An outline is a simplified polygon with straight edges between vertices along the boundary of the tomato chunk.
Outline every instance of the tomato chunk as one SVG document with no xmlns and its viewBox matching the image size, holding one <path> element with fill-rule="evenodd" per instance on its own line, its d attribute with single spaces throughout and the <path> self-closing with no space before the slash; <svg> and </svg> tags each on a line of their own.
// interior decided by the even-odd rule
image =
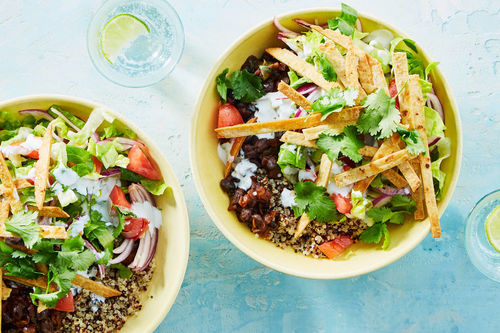
<svg viewBox="0 0 500 333">
<path fill-rule="evenodd" d="M 67 312 L 73 312 L 75 311 L 74 304 L 74 300 L 72 292 L 69 292 L 66 297 L 59 299 L 59 300 L 55 308 L 55 310 Z"/>
<path fill-rule="evenodd" d="M 39 154 L 38 150 L 32 150 L 32 151 L 26 154 L 21 154 L 24 156 L 34 159 L 39 159 Z M 20 146 L 25 141 L 20 141 L 10 144 L 13 146 Z"/>
<path fill-rule="evenodd" d="M 129 163 L 127 169 L 143 176 L 149 179 L 156 180 L 161 179 L 161 174 L 159 170 L 154 161 L 150 160 L 143 150 L 139 146 L 135 146 L 130 149 L 128 157 L 129 157 Z"/>
<path fill-rule="evenodd" d="M 102 169 L 103 164 L 102 163 L 97 157 L 93 156 L 92 157 L 95 168 L 95 172 L 100 174 L 100 173 Z"/>
<path fill-rule="evenodd" d="M 334 193 L 333 192 L 330 196 L 335 203 L 337 210 L 341 213 L 345 214 L 350 212 L 352 208 L 352 203 L 350 199 L 345 197 L 340 194 Z"/>
<path fill-rule="evenodd" d="M 398 92 L 396 84 L 395 79 L 392 79 L 389 83 L 389 89 L 390 97 L 392 97 L 396 96 Z M 398 96 L 395 101 L 395 106 L 399 111 L 400 109 L 399 102 L 398 98 L 400 97 Z"/>
<path fill-rule="evenodd" d="M 227 103 L 220 106 L 218 112 L 218 128 L 223 127 L 232 126 L 236 125 L 241 124 L 244 122 L 242 117 L 240 113 L 236 107 L 229 103 Z M 223 136 L 218 136 L 221 137 Z"/>
<path fill-rule="evenodd" d="M 334 240 L 326 242 L 318 246 L 321 251 L 324 254 L 330 259 L 337 257 L 340 254 L 353 244 L 353 240 L 350 237 L 346 236 L 339 236 L 334 239 Z"/>
<path fill-rule="evenodd" d="M 125 208 L 129 209 L 131 208 L 131 204 L 130 203 L 126 198 L 124 193 L 122 189 L 116 185 L 115 185 L 110 194 L 110 199 L 112 203 L 121 208 Z"/>
<path fill-rule="evenodd" d="M 123 237 L 136 240 L 142 236 L 148 229 L 149 221 L 143 218 L 128 218 L 125 220 L 125 224 L 122 233 Z"/>
</svg>

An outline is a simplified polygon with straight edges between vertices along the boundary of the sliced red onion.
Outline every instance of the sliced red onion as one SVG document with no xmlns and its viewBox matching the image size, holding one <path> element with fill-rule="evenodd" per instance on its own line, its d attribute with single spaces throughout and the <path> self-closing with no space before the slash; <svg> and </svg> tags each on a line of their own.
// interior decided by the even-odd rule
<svg viewBox="0 0 500 333">
<path fill-rule="evenodd" d="M 151 234 L 151 244 L 149 254 L 147 259 L 142 266 L 139 266 L 136 270 L 141 271 L 147 268 L 151 262 L 154 257 L 154 253 L 155 254 L 158 241 L 158 233 L 157 229 L 153 228 L 150 230 Z"/>
<path fill-rule="evenodd" d="M 429 147 L 434 145 L 442 138 L 438 137 L 432 137 L 428 139 L 428 143 L 429 141 L 428 145 Z"/>
<path fill-rule="evenodd" d="M 315 84 L 311 83 L 308 83 L 304 84 L 298 88 L 297 87 L 297 92 L 298 92 L 303 95 L 309 94 L 317 90 L 318 88 Z"/>
<path fill-rule="evenodd" d="M 435 110 L 439 115 L 443 121 L 444 123 L 445 119 L 444 112 L 440 101 L 436 94 L 431 93 L 427 93 L 427 106 Z"/>
<path fill-rule="evenodd" d="M 108 142 L 112 142 L 116 140 L 126 151 L 136 145 L 141 146 L 145 146 L 143 145 L 145 144 L 140 141 L 127 138 L 123 137 L 114 137 L 99 141 L 97 142 L 101 144 L 105 144 Z"/>
<path fill-rule="evenodd" d="M 391 201 L 392 200 L 392 196 L 385 194 L 381 194 L 381 195 L 374 199 L 372 202 L 375 208 L 376 207 L 380 207 L 385 205 Z"/>
<path fill-rule="evenodd" d="M 73 123 L 65 116 L 55 108 L 50 108 L 51 112 L 55 113 L 58 117 L 62 118 L 67 124 L 78 132 L 80 131 L 80 128 Z"/>
<path fill-rule="evenodd" d="M 85 239 L 84 240 L 85 247 L 87 247 L 96 257 L 100 255 L 99 251 L 93 246 L 91 242 Z M 98 264 L 99 274 L 100 272 L 101 279 L 105 277 L 105 268 L 104 264 Z"/>
<path fill-rule="evenodd" d="M 127 239 L 122 244 L 122 245 L 125 244 L 126 245 L 121 253 L 116 257 L 109 261 L 109 265 L 121 263 L 123 261 L 129 256 L 133 249 L 134 243 L 133 239 L 132 241 L 131 239 L 130 242 L 126 242 L 130 240 Z M 113 251 L 114 253 L 118 248 Z"/>
<path fill-rule="evenodd" d="M 279 32 L 278 33 L 278 39 L 285 42 L 284 40 L 287 39 L 294 38 L 298 36 L 298 34 L 297 33 Z"/>
<path fill-rule="evenodd" d="M 281 32 L 290 34 L 295 34 L 297 36 L 298 34 L 291 30 L 285 27 L 279 22 L 277 17 L 276 16 L 273 18 L 273 22 L 276 28 Z"/>
<path fill-rule="evenodd" d="M 303 111 L 301 107 L 300 106 L 294 116 L 294 118 L 296 118 L 300 117 L 300 116 L 302 112 Z"/>
<path fill-rule="evenodd" d="M 101 141 L 99 135 L 98 136 L 97 132 L 94 132 L 91 136 L 91 137 L 96 143 Z"/>
<path fill-rule="evenodd" d="M 296 18 L 297 19 L 293 19 L 293 21 L 302 26 L 304 26 L 308 28 L 310 28 L 313 24 L 310 23 L 302 19 Z"/>
<path fill-rule="evenodd" d="M 142 269 L 139 269 L 144 266 L 146 262 L 150 255 L 150 253 L 152 246 L 152 242 L 150 228 L 145 232 L 143 239 L 139 240 L 145 243 L 143 249 L 142 253 L 140 253 L 139 260 L 138 260 L 136 265 L 133 269 L 134 271 L 138 271 Z"/>
<path fill-rule="evenodd" d="M 118 247 L 113 250 L 114 255 L 115 254 L 119 254 L 123 252 L 126 249 L 129 244 L 129 243 L 133 243 L 133 240 L 131 239 L 125 239 Z"/>
<path fill-rule="evenodd" d="M 156 203 L 154 198 L 152 194 L 141 184 L 134 183 L 130 185 L 129 185 L 128 189 L 131 201 L 134 202 L 143 202 L 148 201 L 155 207 L 156 207 Z"/>
<path fill-rule="evenodd" d="M 39 109 L 27 109 L 18 111 L 21 115 L 29 116 L 30 115 L 36 118 L 42 118 L 46 119 L 50 121 L 54 120 L 54 116 L 53 118 L 47 111 Z"/>
<path fill-rule="evenodd" d="M 111 169 L 103 170 L 100 175 L 104 177 L 100 177 L 99 180 L 104 178 L 120 174 L 121 173 L 121 169 L 119 168 L 113 168 Z"/>
</svg>

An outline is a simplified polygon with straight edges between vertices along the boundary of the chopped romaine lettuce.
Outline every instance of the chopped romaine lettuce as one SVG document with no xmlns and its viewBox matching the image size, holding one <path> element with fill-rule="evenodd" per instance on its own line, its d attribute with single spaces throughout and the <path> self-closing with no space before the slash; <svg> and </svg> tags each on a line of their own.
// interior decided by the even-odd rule
<svg viewBox="0 0 500 333">
<path fill-rule="evenodd" d="M 124 168 L 126 168 L 129 162 L 129 158 L 124 155 L 118 153 L 124 150 L 123 146 L 119 144 L 117 140 L 111 142 L 107 142 L 104 144 L 100 143 L 98 144 L 94 141 L 90 139 L 88 150 L 101 161 L 106 169 L 111 167 L 118 166 Z"/>
<path fill-rule="evenodd" d="M 306 156 L 303 151 L 303 148 L 304 147 L 285 143 L 281 145 L 278 157 L 277 163 L 280 167 L 282 171 L 288 166 L 292 166 L 301 169 L 305 169 L 306 165 Z"/>
<path fill-rule="evenodd" d="M 447 158 L 451 155 L 451 142 L 449 138 L 443 138 L 438 141 L 436 145 L 439 153 L 439 158 L 431 163 L 431 168 L 434 179 L 437 180 L 437 190 L 435 187 L 436 196 L 436 200 L 440 200 L 442 196 L 442 192 L 444 184 L 446 177 L 446 173 L 440 169 L 442 161 Z"/>
<path fill-rule="evenodd" d="M 290 86 L 295 89 L 296 89 L 306 83 L 310 83 L 311 81 L 305 77 L 299 77 L 296 72 L 290 69 L 288 73 L 288 76 L 290 80 Z"/>
<path fill-rule="evenodd" d="M 94 109 L 91 114 L 87 121 L 83 127 L 80 131 L 76 133 L 70 132 L 68 134 L 70 141 L 70 143 L 79 146 L 85 146 L 89 138 L 97 129 L 104 121 L 111 123 L 116 119 L 105 109 L 101 107 L 97 107 L 99 108 Z"/>
<path fill-rule="evenodd" d="M 169 187 L 162 181 L 145 179 L 141 179 L 141 183 L 148 191 L 154 195 L 158 196 L 163 194 Z"/>
<path fill-rule="evenodd" d="M 366 215 L 367 210 L 372 209 L 373 205 L 371 201 L 363 197 L 362 192 L 353 190 L 351 193 L 351 197 L 352 207 L 350 214 L 356 218 L 361 220 L 365 222 L 368 226 L 372 226 L 374 224 L 374 220 Z"/>
<path fill-rule="evenodd" d="M 429 138 L 434 137 L 439 137 L 443 138 L 445 136 L 444 131 L 446 128 L 441 118 L 437 112 L 431 108 L 427 107 L 424 107 L 425 111 L 426 129 L 426 133 Z"/>
</svg>

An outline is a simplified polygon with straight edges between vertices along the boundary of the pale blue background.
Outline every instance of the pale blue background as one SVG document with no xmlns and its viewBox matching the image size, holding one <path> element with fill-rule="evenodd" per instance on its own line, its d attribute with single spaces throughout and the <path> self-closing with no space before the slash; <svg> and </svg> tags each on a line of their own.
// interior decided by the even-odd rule
<svg viewBox="0 0 500 333">
<path fill-rule="evenodd" d="M 413 251 L 392 265 L 361 277 L 336 281 L 313 281 L 288 276 L 268 269 L 250 259 L 228 242 L 212 223 L 202 206 L 192 181 L 188 158 L 188 129 L 195 100 L 210 66 L 231 42 L 252 26 L 279 13 L 306 7 L 339 6 L 338 1 L 230 0 L 172 1 L 185 25 L 186 45 L 184 56 L 172 76 L 154 87 L 128 90 L 108 82 L 94 70 L 87 55 L 85 39 L 88 22 L 102 0 L 42 1 L 0 0 L 0 99 L 39 93 L 58 93 L 79 96 L 99 101 L 124 114 L 148 132 L 157 142 L 174 167 L 185 192 L 191 220 L 191 254 L 185 280 L 176 302 L 158 331 L 207 332 L 254 332 L 258 331 L 289 332 L 498 332 L 500 328 L 500 284 L 488 280 L 471 265 L 464 248 L 465 218 L 475 202 L 485 194 L 500 187 L 499 149 L 500 137 L 499 89 L 500 69 L 500 1 L 478 0 L 350 1 L 355 8 L 392 23 L 408 33 L 435 59 L 441 61 L 441 67 L 451 86 L 459 107 L 464 129 L 464 152 L 461 175 L 452 202 L 442 218 L 443 236 L 439 241 L 428 237 Z"/>
</svg>

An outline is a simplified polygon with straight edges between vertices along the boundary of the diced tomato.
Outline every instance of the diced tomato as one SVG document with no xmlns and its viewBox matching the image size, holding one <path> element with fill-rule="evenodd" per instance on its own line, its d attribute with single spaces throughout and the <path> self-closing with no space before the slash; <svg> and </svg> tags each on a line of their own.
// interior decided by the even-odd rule
<svg viewBox="0 0 500 333">
<path fill-rule="evenodd" d="M 129 209 L 131 208 L 131 204 L 130 203 L 126 198 L 124 193 L 122 189 L 116 185 L 115 185 L 111 192 L 109 197 L 112 202 L 112 203 L 121 208 L 125 208 Z"/>
<path fill-rule="evenodd" d="M 321 251 L 324 254 L 330 259 L 337 257 L 340 254 L 353 244 L 353 240 L 350 237 L 346 236 L 339 236 L 334 239 L 334 240 L 327 242 L 324 243 L 318 246 Z"/>
<path fill-rule="evenodd" d="M 392 79 L 389 83 L 389 89 L 390 97 L 392 97 L 396 96 L 398 92 L 397 87 L 395 81 L 395 79 Z M 400 109 L 398 97 L 397 97 L 395 101 L 395 105 L 398 110 Z"/>
<path fill-rule="evenodd" d="M 75 311 L 74 306 L 74 300 L 72 292 L 69 292 L 66 297 L 59 299 L 59 300 L 55 308 L 55 310 L 67 312 L 73 312 Z"/>
<path fill-rule="evenodd" d="M 148 159 L 147 155 L 139 146 L 135 146 L 130 149 L 128 157 L 129 157 L 129 163 L 127 169 L 143 176 L 149 179 L 157 180 L 161 179 L 161 174 L 158 168 L 152 158 Z"/>
<path fill-rule="evenodd" d="M 136 240 L 142 236 L 148 229 L 149 221 L 143 218 L 128 218 L 125 220 L 125 224 L 122 233 L 123 237 Z"/>
<path fill-rule="evenodd" d="M 334 193 L 332 193 L 331 196 L 332 199 L 335 203 L 337 210 L 341 213 L 345 214 L 350 212 L 352 208 L 352 203 L 350 199 L 345 197 L 340 194 Z"/>
<path fill-rule="evenodd" d="M 93 156 L 92 157 L 95 168 L 95 172 L 100 174 L 100 173 L 102 169 L 103 164 L 102 163 L 97 157 Z"/>
<path fill-rule="evenodd" d="M 218 128 L 223 127 L 232 126 L 244 123 L 242 116 L 236 107 L 229 103 L 227 103 L 220 106 L 218 112 Z M 218 135 L 219 138 L 223 137 Z"/>
<path fill-rule="evenodd" d="M 39 159 L 39 154 L 38 150 L 34 150 L 26 154 L 21 154 L 24 156 L 34 159 Z M 18 141 L 20 142 L 15 142 L 10 145 L 14 146 L 18 146 L 25 142 L 23 141 Z"/>
</svg>

